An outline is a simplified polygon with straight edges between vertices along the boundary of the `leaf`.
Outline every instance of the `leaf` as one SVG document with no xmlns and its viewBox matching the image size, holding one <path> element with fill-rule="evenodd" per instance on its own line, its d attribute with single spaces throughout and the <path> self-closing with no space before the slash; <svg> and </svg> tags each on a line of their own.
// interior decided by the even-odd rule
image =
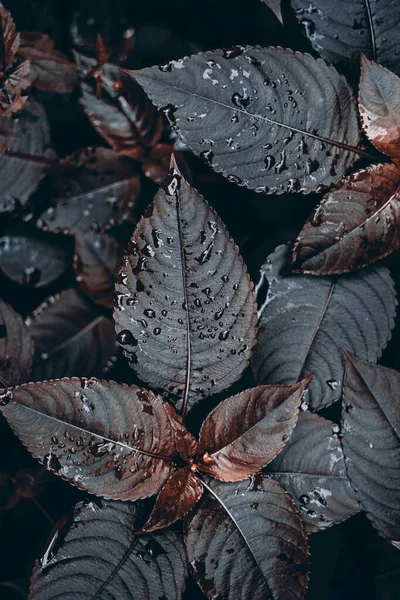
<svg viewBox="0 0 400 600">
<path fill-rule="evenodd" d="M 72 93 L 76 87 L 78 82 L 77 72 L 75 64 L 71 63 L 62 52 L 54 49 L 54 41 L 47 35 L 40 32 L 23 32 L 21 36 L 21 43 L 17 54 L 29 59 L 30 67 L 31 80 L 36 89 L 42 92 L 46 92 L 63 94 Z"/>
<path fill-rule="evenodd" d="M 363 362 L 346 352 L 344 354 L 346 369 L 342 418 L 343 422 L 342 426 L 343 446 L 347 469 L 351 482 L 361 506 L 376 529 L 396 546 L 400 540 L 400 478 L 398 468 L 400 461 L 400 420 L 398 406 L 400 383 L 400 375 L 396 371 Z"/>
<path fill-rule="evenodd" d="M 153 510 L 145 524 L 137 533 L 145 533 L 167 527 L 183 517 L 200 499 L 203 493 L 203 487 L 200 480 L 191 469 L 190 466 L 185 466 L 174 472 L 167 481 L 159 493 Z"/>
<path fill-rule="evenodd" d="M 99 234 L 92 232 L 87 233 L 76 236 L 75 245 L 75 249 L 74 264 L 76 276 L 82 291 L 100 305 L 112 309 L 114 296 L 114 285 L 118 271 L 122 258 L 122 253 L 120 245 L 112 236 L 105 234 Z"/>
<path fill-rule="evenodd" d="M 400 205 L 400 173 L 395 166 L 388 164 L 378 164 L 357 172 L 345 179 L 333 190 L 324 197 L 304 226 L 295 243 L 292 258 L 292 267 L 295 272 L 324 275 L 340 274 L 364 267 L 381 259 L 397 249 L 400 245 Z"/>
<path fill-rule="evenodd" d="M 295 599 L 304 598 L 308 579 L 307 572 L 308 546 L 301 519 L 291 500 L 278 483 L 259 474 L 250 480 L 239 483 L 222 483 L 212 480 L 209 485 L 209 494 L 203 499 L 199 508 L 188 526 L 186 541 L 187 554 L 195 577 L 203 591 L 210 598 L 217 597 L 238 600 L 249 598 L 253 600 L 285 600 L 289 597 Z"/>
<path fill-rule="evenodd" d="M 161 398 L 148 391 L 135 386 L 100 380 L 74 378 L 31 383 L 7 389 L 0 397 L 1 410 L 15 433 L 35 458 L 48 469 L 79 488 L 107 498 L 130 500 L 146 498 L 158 492 L 172 472 L 177 451 L 171 413 L 165 409 Z"/>
<path fill-rule="evenodd" d="M 8 156 L 0 156 L 0 213 L 14 211 L 21 206 L 25 206 L 29 198 L 36 189 L 43 177 L 48 166 L 48 160 L 55 155 L 51 148 L 50 127 L 43 107 L 31 98 L 17 119 L 1 119 L 0 142 L 1 154 L 7 149 L 16 154 L 20 154 L 19 158 Z"/>
<path fill-rule="evenodd" d="M 53 197 L 54 204 L 42 214 L 37 224 L 41 228 L 58 233 L 66 233 L 74 235 L 88 231 L 106 231 L 124 221 L 132 218 L 132 214 L 140 189 L 140 178 L 133 164 L 109 149 L 90 147 L 82 150 L 68 158 L 65 162 L 64 168 L 54 175 L 51 185 L 50 193 Z"/>
<path fill-rule="evenodd" d="M 289 440 L 282 451 L 268 467 L 267 472 L 275 478 L 292 496 L 303 518 L 308 525 L 314 529 L 323 529 L 333 524 L 337 524 L 358 512 L 357 501 L 346 472 L 344 458 L 338 434 L 340 428 L 332 422 L 317 415 L 307 412 L 300 412 L 297 424 Z"/>
<path fill-rule="evenodd" d="M 15 312 L 11 306 L 0 300 L 0 384 L 7 386 L 11 386 L 26 381 L 30 376 L 33 359 L 33 343 L 20 315 Z"/>
<path fill-rule="evenodd" d="M 137 226 L 124 259 L 116 286 L 117 299 L 114 314 L 118 339 L 132 367 L 141 379 L 153 387 L 163 389 L 175 397 L 175 402 L 182 405 L 183 414 L 199 400 L 224 390 L 240 377 L 248 363 L 256 332 L 256 315 L 252 284 L 238 250 L 220 219 L 195 189 L 189 186 L 174 163 L 164 186 L 157 194 Z"/>
<path fill-rule="evenodd" d="M 110 145 L 115 151 L 135 159 L 140 158 L 147 149 L 155 145 L 160 139 L 163 129 L 162 117 L 144 94 L 139 85 L 114 65 L 108 63 L 103 66 L 99 73 L 102 91 L 101 96 L 97 98 L 97 87 L 90 72 L 96 64 L 95 60 L 79 55 L 78 57 L 82 75 L 81 87 L 82 95 L 80 102 L 93 127 Z"/>
<path fill-rule="evenodd" d="M 44 379 L 54 379 L 69 376 L 81 376 L 99 373 L 107 368 L 117 354 L 117 347 L 113 321 L 108 317 L 96 310 L 94 306 L 85 300 L 76 289 L 62 291 L 59 295 L 50 298 L 35 310 L 33 314 L 27 320 L 28 329 L 35 344 L 35 359 L 33 371 L 33 379 L 37 381 Z"/>
<path fill-rule="evenodd" d="M 309 382 L 309 379 L 292 386 L 261 386 L 247 390 L 222 402 L 208 415 L 200 430 L 199 445 L 200 469 L 223 481 L 239 481 L 252 475 L 271 462 L 282 449 L 290 436 L 297 422 L 299 408 L 303 394 Z"/>
<path fill-rule="evenodd" d="M 370 0 L 348 0 L 339 3 L 328 0 L 291 0 L 291 5 L 295 12 L 297 18 L 304 28 L 306 34 L 314 49 L 326 60 L 351 69 L 352 61 L 359 61 L 360 51 L 364 52 L 368 57 L 383 64 L 392 70 L 399 72 L 398 54 L 400 49 L 397 31 L 400 24 L 400 4 L 391 0 L 380 0 L 379 2 Z"/>
<path fill-rule="evenodd" d="M 41 560 L 36 563 L 31 581 L 29 600 L 46 600 L 56 597 L 60 600 L 75 600 L 79 597 L 89 599 L 110 597 L 120 600 L 132 600 L 142 598 L 148 600 L 181 600 L 188 574 L 187 560 L 182 542 L 178 534 L 172 531 L 159 532 L 142 536 L 135 535 L 134 529 L 140 520 L 141 513 L 136 504 L 111 501 L 79 503 L 74 510 L 73 521 L 66 530 L 66 523 L 61 522 L 54 534 Z"/>
<path fill-rule="evenodd" d="M 9 226 L 0 239 L 0 269 L 2 273 L 17 284 L 33 288 L 38 288 L 46 286 L 55 281 L 67 270 L 72 262 L 72 252 L 70 247 L 69 240 L 60 240 L 54 236 L 44 234 L 32 228 L 19 226 Z"/>
<path fill-rule="evenodd" d="M 238 47 L 231 50 L 209 52 L 172 62 L 164 67 L 154 67 L 131 72 L 155 104 L 164 110 L 171 124 L 191 150 L 232 182 L 266 193 L 307 192 L 320 190 L 337 182 L 355 160 L 359 135 L 355 103 L 350 88 L 334 68 L 307 55 L 280 48 Z"/>
<path fill-rule="evenodd" d="M 263 1 L 270 9 L 275 15 L 281 24 L 283 24 L 283 21 L 281 7 L 281 0 L 263 0 Z"/>
<path fill-rule="evenodd" d="M 388 156 L 396 162 L 400 164 L 400 104 L 399 100 L 400 92 L 400 80 L 398 76 L 362 55 L 361 62 L 361 73 L 359 95 L 359 109 L 365 133 L 378 150 Z M 400 22 L 400 10 L 399 12 L 399 24 Z"/>
<path fill-rule="evenodd" d="M 394 287 L 389 271 L 383 267 L 372 267 L 354 275 L 337 278 L 317 278 L 309 276 L 285 276 L 280 273 L 286 264 L 289 252 L 287 247 L 279 246 L 262 267 L 259 288 L 268 281 L 269 287 L 267 297 L 259 312 L 259 336 L 252 363 L 255 380 L 260 384 L 294 383 L 310 374 L 314 376 L 309 386 L 311 409 L 318 410 L 340 399 L 342 391 L 344 368 L 340 348 L 344 345 L 361 357 L 373 361 L 377 361 L 390 338 L 390 332 L 393 327 L 397 303 Z"/>
</svg>

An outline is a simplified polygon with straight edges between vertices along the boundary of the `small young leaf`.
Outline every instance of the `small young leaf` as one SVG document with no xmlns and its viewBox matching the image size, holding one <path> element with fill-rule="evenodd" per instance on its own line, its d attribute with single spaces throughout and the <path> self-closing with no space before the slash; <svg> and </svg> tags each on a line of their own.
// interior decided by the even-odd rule
<svg viewBox="0 0 400 600">
<path fill-rule="evenodd" d="M 281 6 L 281 0 L 263 0 L 266 5 L 272 10 L 276 17 L 280 22 L 282 25 L 283 23 L 282 13 Z"/>
<path fill-rule="evenodd" d="M 7 304 L 0 300 L 0 384 L 4 386 L 12 386 L 27 381 L 30 376 L 33 359 L 33 355 L 34 349 L 32 340 L 25 326 L 21 317 Z"/>
<path fill-rule="evenodd" d="M 400 163 L 400 78 L 392 72 L 378 64 L 371 61 L 362 54 L 361 65 L 361 73 L 359 95 L 359 109 L 365 133 L 378 150 L 388 156 L 395 162 Z M 399 24 L 400 22 L 400 11 L 399 13 Z"/>
<path fill-rule="evenodd" d="M 339 430 L 338 426 L 320 416 L 307 412 L 300 412 L 297 424 L 289 440 L 282 451 L 272 463 L 267 467 L 267 473 L 272 475 L 292 496 L 305 522 L 313 529 L 323 529 L 333 524 L 339 523 L 358 512 L 357 501 L 346 472 L 344 457 L 338 434 Z"/>
<path fill-rule="evenodd" d="M 400 171 L 392 164 L 378 164 L 357 172 L 345 179 L 333 190 L 326 195 L 304 226 L 295 243 L 292 258 L 292 269 L 297 272 L 322 275 L 340 274 L 364 267 L 381 259 L 397 249 L 400 245 Z"/>
<path fill-rule="evenodd" d="M 231 50 L 210 52 L 171 62 L 168 66 L 147 68 L 131 73 L 158 107 L 163 109 L 172 125 L 192 151 L 204 158 L 215 170 L 228 177 L 231 181 L 264 193 L 309 192 L 322 189 L 337 182 L 356 158 L 359 135 L 355 102 L 350 87 L 334 68 L 308 55 L 279 48 L 238 47 Z"/>
<path fill-rule="evenodd" d="M 400 374 L 395 371 L 358 360 L 345 351 L 346 372 L 344 390 L 344 401 L 342 414 L 343 426 L 342 431 L 344 452 L 348 474 L 360 504 L 376 529 L 395 544 L 400 542 L 400 477 L 398 468 L 400 464 L 400 415 L 398 407 L 398 401 L 400 390 Z"/>
<path fill-rule="evenodd" d="M 88 376 L 99 373 L 107 367 L 117 354 L 117 343 L 112 319 L 96 310 L 92 304 L 86 301 L 76 288 L 62 291 L 59 295 L 50 298 L 37 308 L 27 320 L 29 331 L 35 345 L 35 357 L 33 369 L 33 381 L 40 381 L 44 379 L 55 379 L 72 376 Z"/>
<path fill-rule="evenodd" d="M 120 244 L 112 236 L 105 234 L 99 234 L 89 231 L 84 234 L 78 235 L 75 240 L 75 249 L 74 264 L 77 280 L 82 291 L 86 294 L 96 303 L 107 308 L 112 309 L 114 296 L 114 286 L 122 258 L 122 252 Z"/>
<path fill-rule="evenodd" d="M 292 386 L 261 386 L 247 390 L 222 402 L 208 416 L 201 427 L 198 454 L 200 458 L 199 468 L 216 478 L 225 481 L 239 481 L 252 475 L 271 462 L 283 448 L 297 422 L 299 408 L 303 394 L 310 380 L 308 379 Z"/>
<path fill-rule="evenodd" d="M 98 501 L 78 504 L 74 510 L 72 524 L 67 528 L 65 521 L 59 524 L 41 560 L 36 563 L 31 582 L 29 600 L 48 600 L 52 598 L 67 600 L 106 598 L 118 600 L 161 600 L 181 600 L 188 572 L 187 558 L 180 536 L 171 530 L 140 536 L 134 535 L 141 518 L 141 513 L 137 504 L 111 501 Z"/>
<path fill-rule="evenodd" d="M 259 474 L 250 480 L 239 483 L 223 483 L 212 480 L 209 484 L 208 491 L 188 526 L 186 544 L 189 561 L 193 567 L 193 573 L 204 593 L 210 598 L 228 598 L 232 600 L 250 599 L 255 600 L 300 600 L 304 598 L 308 579 L 308 551 L 307 540 L 301 519 L 291 500 L 278 483 Z"/>
<path fill-rule="evenodd" d="M 309 386 L 310 406 L 315 410 L 325 407 L 340 399 L 343 385 L 344 367 L 340 348 L 344 345 L 362 357 L 371 361 L 377 361 L 390 338 L 390 332 L 393 327 L 397 304 L 393 281 L 388 270 L 383 267 L 373 267 L 359 272 L 355 275 L 338 278 L 317 278 L 310 276 L 284 276 L 281 272 L 286 266 L 289 253 L 289 247 L 279 246 L 262 267 L 259 287 L 266 281 L 269 285 L 267 298 L 259 313 L 259 337 L 253 356 L 253 371 L 256 381 L 260 384 L 294 383 L 310 374 L 314 376 Z"/>
<path fill-rule="evenodd" d="M 51 181 L 50 193 L 53 197 L 53 205 L 42 214 L 37 225 L 43 229 L 58 233 L 76 234 L 88 231 L 106 231 L 128 219 L 132 219 L 133 209 L 140 190 L 140 177 L 135 167 L 131 161 L 119 156 L 112 150 L 99 147 L 84 148 L 66 159 L 60 170 L 55 172 Z"/>
<path fill-rule="evenodd" d="M 94 494 L 113 499 L 132 500 L 149 497 L 159 491 L 173 471 L 174 461 L 178 451 L 174 434 L 173 419 L 170 412 L 166 410 L 162 399 L 146 390 L 110 381 L 74 378 L 31 383 L 7 389 L 0 396 L 0 409 L 18 437 L 36 459 L 47 468 L 71 483 Z"/>
<path fill-rule="evenodd" d="M 224 390 L 240 377 L 247 365 L 256 336 L 256 314 L 252 283 L 237 248 L 220 219 L 195 189 L 190 187 L 174 164 L 164 185 L 159 191 L 137 226 L 125 256 L 116 287 L 117 301 L 114 311 L 118 340 L 137 375 L 155 388 L 161 388 L 176 397 L 176 404 L 183 404 L 183 412 L 200 399 Z"/>
<path fill-rule="evenodd" d="M 183 517 L 199 500 L 203 493 L 203 487 L 200 480 L 192 471 L 189 466 L 185 466 L 174 472 L 167 481 L 159 493 L 153 510 L 145 524 L 137 533 L 145 533 L 167 527 Z"/>
</svg>

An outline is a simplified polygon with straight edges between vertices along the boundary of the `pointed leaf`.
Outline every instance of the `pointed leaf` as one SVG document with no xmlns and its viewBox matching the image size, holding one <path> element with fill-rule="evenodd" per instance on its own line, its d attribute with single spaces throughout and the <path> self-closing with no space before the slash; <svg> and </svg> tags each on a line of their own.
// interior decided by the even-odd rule
<svg viewBox="0 0 400 600">
<path fill-rule="evenodd" d="M 346 178 L 333 190 L 326 195 L 304 226 L 295 243 L 292 260 L 292 267 L 297 272 L 325 275 L 339 274 L 363 267 L 383 258 L 400 247 L 400 171 L 391 164 L 378 164 L 353 174 Z"/>
<path fill-rule="evenodd" d="M 314 49 L 326 60 L 344 67 L 351 68 L 359 59 L 360 51 L 364 52 L 368 57 L 383 64 L 394 71 L 400 73 L 400 63 L 398 59 L 400 48 L 397 32 L 400 22 L 400 6 L 398 2 L 391 0 L 346 0 L 342 1 L 322 0 L 290 0 L 292 6 L 299 21 L 303 26 L 306 34 Z"/>
<path fill-rule="evenodd" d="M 185 181 L 175 164 L 172 168 L 163 188 L 159 191 L 137 226 L 124 260 L 116 287 L 117 299 L 114 315 L 119 341 L 132 366 L 140 378 L 156 388 L 161 388 L 183 400 L 184 409 L 201 399 L 225 389 L 238 379 L 247 365 L 255 338 L 256 318 L 252 284 L 238 250 L 217 214 L 211 209 L 200 194 Z"/>
<path fill-rule="evenodd" d="M 51 184 L 50 194 L 54 204 L 42 214 L 37 224 L 41 228 L 58 233 L 76 234 L 88 231 L 105 231 L 132 217 L 133 209 L 140 190 L 140 178 L 132 162 L 119 156 L 110 149 L 90 147 L 80 151 L 65 160 L 64 168 L 54 174 Z"/>
<path fill-rule="evenodd" d="M 349 477 L 360 504 L 376 529 L 395 544 L 400 542 L 400 476 L 398 467 L 400 463 L 400 415 L 398 405 L 400 389 L 400 374 L 395 371 L 361 361 L 345 352 L 346 372 L 342 418 L 343 422 L 342 432 L 344 453 Z"/>
<path fill-rule="evenodd" d="M 0 300 L 0 385 L 11 386 L 28 380 L 30 376 L 34 353 L 33 343 L 20 315 L 15 312 L 12 307 Z"/>
<path fill-rule="evenodd" d="M 71 376 L 81 376 L 99 373 L 107 368 L 117 354 L 117 346 L 113 320 L 96 310 L 94 306 L 85 300 L 76 289 L 62 291 L 59 295 L 50 298 L 37 308 L 27 320 L 29 331 L 35 345 L 35 359 L 33 369 L 33 380 L 54 379 Z"/>
<path fill-rule="evenodd" d="M 69 600 L 103 598 L 112 598 L 120 600 L 144 599 L 149 600 L 181 600 L 188 574 L 187 560 L 182 542 L 178 534 L 172 531 L 166 531 L 140 536 L 135 535 L 134 529 L 139 523 L 141 516 L 138 504 L 110 501 L 79 503 L 74 510 L 72 524 L 60 523 L 53 536 L 41 560 L 36 563 L 31 581 L 29 600 L 48 600 L 56 597 L 60 600 Z"/>
<path fill-rule="evenodd" d="M 222 402 L 208 416 L 201 427 L 199 442 L 200 469 L 223 481 L 239 481 L 252 475 L 271 462 L 283 448 L 297 422 L 299 408 L 303 393 L 309 383 L 309 379 L 291 386 L 261 386 L 247 390 Z"/>
<path fill-rule="evenodd" d="M 269 285 L 267 297 L 259 313 L 259 333 L 257 345 L 253 357 L 253 372 L 257 383 L 294 383 L 312 373 L 313 379 L 309 385 L 310 405 L 314 410 L 325 407 L 340 399 L 342 391 L 344 368 L 340 348 L 345 346 L 370 361 L 377 361 L 386 345 L 393 327 L 397 302 L 393 283 L 389 271 L 383 267 L 374 267 L 359 272 L 355 275 L 337 278 L 317 278 L 309 276 L 285 276 L 280 273 L 287 263 L 289 248 L 280 245 L 262 267 L 259 288 L 266 281 Z"/>
<path fill-rule="evenodd" d="M 359 109 L 365 133 L 378 150 L 384 153 L 396 162 L 400 164 L 400 78 L 389 70 L 369 60 L 363 54 L 361 64 L 361 73 L 359 95 Z M 399 24 L 400 22 L 400 11 L 399 13 Z"/>
<path fill-rule="evenodd" d="M 228 484 L 212 480 L 209 484 L 209 493 L 203 499 L 188 527 L 186 545 L 189 561 L 193 567 L 194 575 L 205 594 L 210 598 L 218 597 L 239 600 L 250 598 L 254 600 L 285 600 L 289 597 L 294 600 L 304 598 L 308 580 L 307 569 L 308 547 L 301 519 L 291 500 L 278 483 L 260 474 L 250 480 Z"/>
<path fill-rule="evenodd" d="M 78 235 L 75 240 L 75 249 L 74 264 L 76 276 L 82 291 L 88 295 L 93 301 L 102 306 L 112 309 L 114 296 L 114 286 L 122 258 L 122 252 L 120 244 L 112 236 L 105 234 L 99 234 L 89 231 L 84 234 Z"/>
<path fill-rule="evenodd" d="M 221 172 L 233 182 L 265 193 L 307 192 L 318 190 L 337 182 L 356 158 L 354 146 L 358 146 L 359 136 L 355 103 L 350 88 L 334 68 L 310 56 L 280 48 L 239 47 L 232 50 L 209 52 L 172 62 L 165 67 L 154 67 L 131 73 L 156 105 L 163 108 L 171 123 L 191 150 L 205 159 L 217 172 Z"/>
<path fill-rule="evenodd" d="M 282 25 L 283 23 L 282 13 L 281 6 L 281 0 L 263 0 L 266 5 L 272 10 L 276 17 L 280 22 Z"/>
<path fill-rule="evenodd" d="M 123 73 L 114 65 L 108 63 L 103 66 L 99 73 L 99 80 L 101 84 L 101 94 L 98 99 L 96 82 L 90 74 L 90 70 L 96 65 L 94 60 L 79 56 L 79 63 L 82 68 L 83 78 L 81 84 L 82 95 L 80 102 L 86 114 L 97 131 L 111 146 L 115 151 L 135 159 L 140 158 L 147 148 L 154 146 L 160 139 L 163 129 L 162 117 L 148 99 L 136 82 Z"/>
<path fill-rule="evenodd" d="M 183 517 L 199 500 L 203 493 L 203 487 L 200 480 L 193 472 L 189 466 L 185 466 L 174 472 L 167 481 L 159 493 L 153 510 L 145 524 L 137 533 L 145 533 L 167 527 Z"/>
<path fill-rule="evenodd" d="M 289 440 L 282 451 L 268 467 L 267 472 L 273 476 L 292 496 L 305 522 L 315 530 L 325 528 L 333 524 L 339 523 L 358 512 L 357 501 L 346 472 L 344 458 L 338 434 L 340 429 L 336 424 L 308 411 L 300 413 L 297 424 Z"/>
<path fill-rule="evenodd" d="M 74 377 L 28 384 L 8 389 L 0 395 L 2 412 L 18 437 L 36 459 L 47 468 L 71 483 L 94 494 L 113 499 L 134 500 L 148 497 L 158 492 L 173 471 L 174 459 L 178 452 L 174 435 L 173 418 L 165 408 L 161 398 L 143 389 L 113 382 Z"/>
</svg>

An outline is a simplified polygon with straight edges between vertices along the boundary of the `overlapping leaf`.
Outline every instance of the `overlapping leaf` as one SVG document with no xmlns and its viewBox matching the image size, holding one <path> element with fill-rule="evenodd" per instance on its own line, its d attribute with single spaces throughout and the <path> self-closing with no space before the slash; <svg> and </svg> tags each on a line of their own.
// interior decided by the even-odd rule
<svg viewBox="0 0 400 600">
<path fill-rule="evenodd" d="M 378 531 L 398 547 L 400 543 L 400 416 L 398 402 L 400 387 L 400 374 L 395 371 L 361 361 L 346 353 L 346 373 L 344 391 L 344 400 L 342 416 L 343 422 L 343 445 L 348 473 L 353 487 L 362 508 Z"/>
<path fill-rule="evenodd" d="M 94 306 L 83 298 L 75 288 L 61 292 L 58 296 L 49 299 L 37 309 L 27 320 L 29 331 L 35 345 L 35 357 L 33 369 L 33 380 L 37 381 L 72 376 L 86 376 L 98 373 L 107 367 L 117 354 L 117 346 L 113 320 L 96 310 Z"/>
<path fill-rule="evenodd" d="M 373 267 L 359 272 L 355 275 L 347 275 L 340 278 L 317 278 L 310 276 L 285 276 L 281 273 L 287 263 L 289 248 L 280 245 L 262 268 L 259 289 L 265 281 L 269 284 L 266 300 L 259 312 L 259 333 L 257 345 L 253 357 L 253 372 L 258 383 L 293 383 L 310 374 L 314 376 L 309 386 L 310 404 L 313 409 L 319 409 L 332 403 L 341 398 L 344 370 L 340 347 L 345 346 L 364 359 L 377 361 L 388 341 L 394 322 L 397 302 L 393 283 L 389 271 L 383 267 Z"/>
<path fill-rule="evenodd" d="M 11 306 L 0 300 L 0 384 L 3 386 L 10 386 L 27 381 L 30 375 L 33 359 L 33 354 L 34 350 L 32 341 L 21 317 L 13 310 Z"/>
<path fill-rule="evenodd" d="M 307 192 L 318 190 L 337 182 L 356 158 L 359 135 L 355 103 L 349 86 L 334 68 L 307 55 L 278 48 L 239 47 L 231 50 L 210 52 L 171 62 L 164 67 L 147 68 L 132 74 L 156 105 L 164 110 L 169 120 L 192 151 L 201 156 L 217 171 L 222 173 L 235 183 L 266 193 Z"/>
<path fill-rule="evenodd" d="M 171 474 L 178 451 L 175 433 L 174 417 L 170 407 L 166 408 L 161 398 L 143 389 L 113 382 L 74 377 L 21 385 L 14 388 L 9 388 L 0 395 L 1 410 L 14 431 L 33 456 L 47 468 L 71 483 L 94 494 L 113 499 L 134 500 L 148 497 L 158 492 Z"/>
<path fill-rule="evenodd" d="M 184 546 L 178 534 L 172 531 L 159 532 L 142 536 L 135 535 L 134 531 L 140 522 L 141 512 L 137 504 L 111 501 L 80 503 L 74 508 L 73 521 L 69 527 L 61 523 L 55 532 L 42 558 L 35 566 L 30 588 L 29 600 L 47 600 L 56 597 L 60 600 L 75 600 L 79 597 L 89 598 L 104 597 L 115 600 L 135 600 L 139 598 L 150 600 L 180 600 L 184 590 L 188 569 Z"/>
<path fill-rule="evenodd" d="M 282 451 L 268 467 L 267 472 L 272 475 L 293 497 L 303 518 L 312 530 L 325 528 L 333 524 L 339 523 L 358 511 L 357 501 L 346 472 L 344 457 L 338 434 L 340 428 L 333 423 L 319 416 L 306 411 L 300 413 L 298 422 L 290 438 Z"/>
<path fill-rule="evenodd" d="M 297 422 L 299 408 L 303 393 L 309 383 L 309 379 L 291 386 L 261 386 L 247 390 L 222 402 L 208 415 L 201 428 L 199 442 L 200 469 L 223 481 L 240 481 L 252 475 L 271 462 L 283 448 Z"/>
<path fill-rule="evenodd" d="M 294 599 L 304 598 L 307 585 L 307 560 L 308 554 L 307 539 L 303 530 L 301 519 L 290 498 L 276 481 L 259 475 L 251 480 L 230 484 L 213 481 L 209 484 L 209 492 L 204 497 L 198 510 L 188 525 L 186 543 L 189 561 L 193 568 L 193 573 L 205 594 L 210 598 L 218 597 L 239 600 L 250 598 L 254 600 L 287 600 L 288 594 Z"/>
<path fill-rule="evenodd" d="M 157 194 L 136 228 L 123 263 L 116 286 L 117 298 L 114 316 L 118 338 L 130 363 L 141 379 L 155 388 L 162 388 L 175 397 L 175 402 L 183 404 L 183 412 L 197 401 L 226 388 L 239 378 L 248 363 L 256 332 L 256 315 L 252 284 L 237 248 L 229 236 L 222 222 L 196 190 L 190 187 L 174 164 L 164 186 Z"/>
</svg>

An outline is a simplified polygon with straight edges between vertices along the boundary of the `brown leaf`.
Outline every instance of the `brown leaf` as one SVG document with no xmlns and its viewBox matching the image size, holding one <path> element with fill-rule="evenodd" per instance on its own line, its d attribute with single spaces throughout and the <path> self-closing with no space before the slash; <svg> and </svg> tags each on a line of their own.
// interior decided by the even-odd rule
<svg viewBox="0 0 400 600">
<path fill-rule="evenodd" d="M 96 44 L 96 55 L 97 63 L 96 68 L 100 68 L 107 63 L 110 57 L 109 53 L 107 52 L 106 47 L 103 40 L 101 35 L 99 34 L 98 33 Z"/>
<path fill-rule="evenodd" d="M 281 385 L 261 386 L 247 390 L 225 400 L 210 413 L 202 425 L 199 438 L 199 469 L 223 481 L 240 481 L 252 475 L 271 462 L 283 448 L 297 422 L 299 408 L 303 394 L 312 377 L 293 385 Z"/>
<path fill-rule="evenodd" d="M 327 275 L 344 273 L 363 267 L 385 257 L 400 246 L 400 171 L 394 166 L 387 163 L 369 167 L 346 178 L 332 191 L 327 194 L 304 226 L 295 243 L 292 258 L 292 267 L 294 271 L 309 274 Z"/>
<path fill-rule="evenodd" d="M 20 315 L 15 312 L 11 306 L 0 300 L 0 385 L 9 386 L 24 382 L 30 377 L 33 360 L 34 347 L 31 337 Z"/>
<path fill-rule="evenodd" d="M 370 60 L 362 53 L 361 66 L 361 74 L 359 94 L 359 109 L 365 133 L 378 150 L 388 156 L 396 162 L 400 164 L 400 78 L 384 67 Z"/>
<path fill-rule="evenodd" d="M 159 493 L 154 507 L 148 519 L 143 527 L 137 532 L 138 534 L 145 533 L 170 526 L 179 519 L 183 518 L 188 511 L 198 502 L 203 493 L 203 487 L 200 480 L 188 465 L 174 472 L 169 478 Z"/>
</svg>

